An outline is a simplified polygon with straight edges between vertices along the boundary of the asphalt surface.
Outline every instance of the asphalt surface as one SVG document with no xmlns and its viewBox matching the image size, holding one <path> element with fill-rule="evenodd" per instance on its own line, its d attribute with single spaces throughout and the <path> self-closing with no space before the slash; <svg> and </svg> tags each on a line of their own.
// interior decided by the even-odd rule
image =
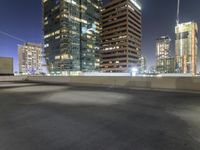
<svg viewBox="0 0 200 150">
<path fill-rule="evenodd" d="M 61 85 L 50 85 L 31 83 L 16 83 L 0 82 L 0 150 L 200 150 L 200 94 L 195 94 L 152 91 L 118 89 L 106 88 L 84 87 Z"/>
</svg>

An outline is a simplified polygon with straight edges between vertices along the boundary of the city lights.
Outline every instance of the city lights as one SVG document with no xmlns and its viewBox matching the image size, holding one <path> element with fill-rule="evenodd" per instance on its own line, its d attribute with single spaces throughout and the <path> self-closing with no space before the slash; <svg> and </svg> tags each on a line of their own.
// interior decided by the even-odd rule
<svg viewBox="0 0 200 150">
<path fill-rule="evenodd" d="M 0 6 L 0 133 L 0 150 L 200 150 L 200 76 L 199 45 L 198 41 L 200 33 L 198 32 L 200 0 L 78 0 L 2 0 Z"/>
<path fill-rule="evenodd" d="M 131 70 L 131 72 L 132 76 L 136 76 L 138 72 L 138 68 L 137 67 L 133 67 Z"/>
<path fill-rule="evenodd" d="M 57 0 L 53 1 L 47 0 L 42 0 L 42 8 L 40 5 L 40 10 L 42 10 L 42 18 L 43 32 L 41 33 L 40 42 L 43 49 L 40 55 L 36 58 L 35 52 L 31 52 L 22 54 L 18 53 L 13 59 L 14 65 L 14 74 L 35 74 L 32 72 L 37 72 L 37 74 L 55 75 L 59 76 L 77 73 L 88 74 L 96 73 L 125 74 L 132 72 L 132 65 L 137 67 L 137 75 L 142 75 L 175 74 L 181 76 L 187 75 L 196 76 L 198 71 L 198 23 L 194 21 L 189 21 L 182 24 L 180 18 L 181 12 L 180 8 L 187 2 L 181 3 L 181 0 L 177 0 L 177 14 L 169 13 L 177 16 L 176 22 L 175 33 L 170 36 L 170 32 L 162 34 L 166 25 L 161 26 L 150 33 L 156 38 L 147 44 L 151 46 L 146 48 L 147 41 L 143 42 L 142 37 L 146 37 L 147 33 L 141 28 L 149 28 L 150 32 L 153 25 L 147 26 L 142 19 L 146 19 L 146 12 L 143 14 L 143 0 L 113 0 L 108 2 L 96 0 L 92 1 L 87 1 L 87 5 L 84 1 L 70 0 Z M 20 44 L 15 45 L 21 45 L 25 43 L 33 43 L 17 36 L 4 31 L 0 30 L 0 35 L 11 39 L 20 42 Z M 38 68 L 36 70 L 34 66 L 42 66 L 44 71 Z M 168 4 L 158 4 L 169 8 Z M 28 69 L 21 69 L 23 68 L 30 68 Z"/>
<path fill-rule="evenodd" d="M 131 0 L 131 1 L 140 11 L 142 9 L 141 5 L 137 2 L 139 0 Z"/>
</svg>

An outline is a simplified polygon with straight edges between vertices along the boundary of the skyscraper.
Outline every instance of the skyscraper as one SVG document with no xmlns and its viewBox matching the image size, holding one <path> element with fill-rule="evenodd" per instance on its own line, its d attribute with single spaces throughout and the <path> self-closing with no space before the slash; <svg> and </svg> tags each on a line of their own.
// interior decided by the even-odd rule
<svg viewBox="0 0 200 150">
<path fill-rule="evenodd" d="M 65 75 L 70 72 L 85 71 L 94 71 L 99 69 L 99 58 L 100 36 L 100 22 L 101 0 L 89 0 L 91 1 L 83 0 L 43 0 L 43 11 L 44 47 L 48 69 L 51 74 L 61 74 Z"/>
<path fill-rule="evenodd" d="M 144 74 L 145 73 L 147 69 L 146 62 L 146 58 L 143 56 L 142 55 L 139 59 L 138 67 L 139 71 L 140 74 Z"/>
<path fill-rule="evenodd" d="M 32 75 L 39 74 L 41 72 L 42 62 L 42 46 L 39 44 L 30 43 L 26 43 L 23 45 L 19 45 L 18 48 L 18 55 L 19 69 L 19 73 L 21 74 L 28 75 L 26 74 Z"/>
<path fill-rule="evenodd" d="M 158 73 L 174 73 L 174 58 L 171 57 L 170 44 L 171 46 L 171 39 L 167 36 L 162 36 L 156 40 L 156 69 Z"/>
<path fill-rule="evenodd" d="M 113 0 L 106 5 L 105 5 L 102 11 L 102 36 L 101 59 L 101 68 L 103 72 L 130 72 L 131 68 L 137 65 L 141 54 L 141 34 L 142 36 L 141 29 L 141 4 L 136 0 Z"/>
<path fill-rule="evenodd" d="M 176 72 L 181 73 L 186 73 L 194 75 L 197 73 L 197 65 L 198 47 L 198 36 L 197 38 L 198 32 L 198 27 L 197 23 L 193 22 L 189 22 L 185 23 L 177 24 L 176 29 L 175 27 L 176 39 L 176 44 L 175 42 L 176 48 Z"/>
</svg>

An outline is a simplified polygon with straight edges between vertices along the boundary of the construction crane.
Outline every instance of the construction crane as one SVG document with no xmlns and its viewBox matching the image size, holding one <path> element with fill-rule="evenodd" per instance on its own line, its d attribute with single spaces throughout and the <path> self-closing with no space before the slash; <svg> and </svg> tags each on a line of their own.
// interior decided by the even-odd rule
<svg viewBox="0 0 200 150">
<path fill-rule="evenodd" d="M 0 34 L 2 34 L 3 35 L 11 38 L 21 42 L 26 43 L 26 41 L 20 38 L 10 34 L 6 32 L 0 30 Z"/>
<path fill-rule="evenodd" d="M 179 24 L 179 20 L 180 8 L 180 0 L 178 0 L 177 3 L 177 21 L 176 19 L 177 26 Z"/>
</svg>

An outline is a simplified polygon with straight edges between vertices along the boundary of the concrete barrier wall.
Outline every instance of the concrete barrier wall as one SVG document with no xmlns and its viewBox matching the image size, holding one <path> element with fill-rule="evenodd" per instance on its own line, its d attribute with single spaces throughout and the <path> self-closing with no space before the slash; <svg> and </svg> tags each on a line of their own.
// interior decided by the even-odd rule
<svg viewBox="0 0 200 150">
<path fill-rule="evenodd" d="M 176 81 L 176 88 L 182 90 L 193 90 L 200 91 L 200 78 L 177 78 Z"/>
<path fill-rule="evenodd" d="M 131 78 L 125 77 L 110 77 L 88 76 L 82 76 L 60 77 L 50 77 L 48 76 L 44 77 L 40 77 L 34 76 L 36 77 L 31 76 L 27 78 L 30 81 L 39 82 L 56 83 L 76 84 L 81 84 L 94 85 L 111 86 L 124 86 L 128 84 L 130 82 Z"/>
<path fill-rule="evenodd" d="M 28 77 L 29 81 L 40 82 L 57 83 L 76 84 L 104 86 L 113 87 L 135 88 L 154 89 L 178 90 L 200 91 L 200 78 L 196 77 L 195 78 L 191 77 L 99 77 L 87 76 L 89 77 L 83 76 L 79 76 L 77 77 Z"/>
<path fill-rule="evenodd" d="M 96 76 L 78 76 L 68 77 L 60 76 L 62 77 L 44 76 L 30 76 L 28 77 L 24 76 L 6 77 L 2 76 L 4 77 L 0 77 L 0 81 L 20 81 L 25 80 L 33 82 L 42 82 L 60 84 L 68 84 L 85 85 L 100 86 L 113 87 L 134 88 L 153 89 L 157 90 L 158 89 L 173 90 L 196 91 L 200 91 L 200 78 L 198 77 L 124 77 Z"/>
<path fill-rule="evenodd" d="M 0 76 L 0 82 L 4 82 L 13 81 L 21 81 L 26 80 L 27 76 Z"/>
</svg>

